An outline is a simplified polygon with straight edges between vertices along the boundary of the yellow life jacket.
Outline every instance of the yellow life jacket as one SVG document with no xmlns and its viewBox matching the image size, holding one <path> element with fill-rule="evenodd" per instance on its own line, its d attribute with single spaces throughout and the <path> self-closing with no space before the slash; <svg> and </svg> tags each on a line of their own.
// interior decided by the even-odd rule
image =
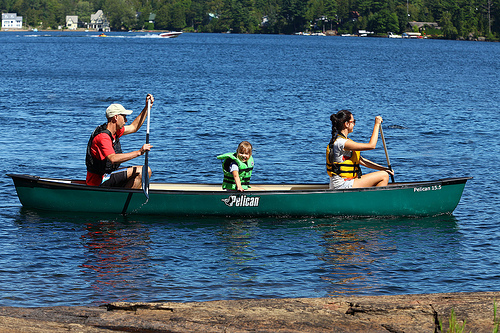
<svg viewBox="0 0 500 333">
<path fill-rule="evenodd" d="M 359 162 L 360 160 L 360 151 L 351 151 L 351 157 L 347 159 L 340 163 L 338 162 L 333 162 L 334 158 L 333 153 L 334 148 L 333 147 L 335 141 L 340 137 L 350 140 L 343 136 L 344 135 L 339 134 L 334 141 L 330 143 L 327 147 L 326 152 L 326 158 L 327 172 L 330 177 L 334 174 L 346 179 L 360 178 L 362 174 Z"/>
</svg>

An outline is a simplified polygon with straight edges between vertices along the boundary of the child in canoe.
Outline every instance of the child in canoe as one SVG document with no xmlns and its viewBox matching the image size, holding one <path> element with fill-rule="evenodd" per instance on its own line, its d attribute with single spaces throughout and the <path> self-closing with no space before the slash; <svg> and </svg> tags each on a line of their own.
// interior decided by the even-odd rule
<svg viewBox="0 0 500 333">
<path fill-rule="evenodd" d="M 250 180 L 254 164 L 254 161 L 252 155 L 252 146 L 248 141 L 244 141 L 239 144 L 236 153 L 228 153 L 217 156 L 217 158 L 222 160 L 222 165 L 224 176 L 222 186 L 223 189 L 242 192 L 250 187 Z"/>
</svg>

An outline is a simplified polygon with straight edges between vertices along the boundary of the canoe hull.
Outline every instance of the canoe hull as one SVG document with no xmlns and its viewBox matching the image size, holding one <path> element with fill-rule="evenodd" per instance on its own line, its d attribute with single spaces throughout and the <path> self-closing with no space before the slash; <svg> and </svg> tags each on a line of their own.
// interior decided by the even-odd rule
<svg viewBox="0 0 500 333">
<path fill-rule="evenodd" d="M 220 190 L 190 190 L 188 184 L 178 184 L 181 188 L 185 185 L 189 189 L 181 190 L 155 189 L 154 183 L 151 187 L 147 203 L 142 190 L 108 189 L 92 187 L 66 180 L 45 179 L 26 175 L 10 175 L 13 179 L 20 200 L 24 207 L 52 211 L 161 215 L 170 216 L 303 216 L 426 216 L 452 213 L 459 202 L 468 178 L 457 178 L 423 182 L 402 183 L 380 188 L 375 188 L 340 190 L 327 190 L 318 185 L 314 189 L 302 190 L 285 190 L 249 191 L 242 193 L 229 192 Z"/>
</svg>

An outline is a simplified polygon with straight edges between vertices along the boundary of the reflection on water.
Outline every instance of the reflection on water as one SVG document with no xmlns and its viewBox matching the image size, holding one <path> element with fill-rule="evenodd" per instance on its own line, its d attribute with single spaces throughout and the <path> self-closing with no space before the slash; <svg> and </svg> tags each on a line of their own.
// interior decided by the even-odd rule
<svg viewBox="0 0 500 333">
<path fill-rule="evenodd" d="M 243 220 L 236 220 L 223 224 L 221 230 L 217 231 L 217 236 L 224 250 L 224 256 L 219 260 L 220 264 L 226 267 L 229 275 L 236 279 L 242 279 L 240 272 L 251 265 L 251 261 L 256 259 L 255 249 L 258 244 L 258 233 L 259 225 L 256 220 L 245 221 Z"/>
<path fill-rule="evenodd" d="M 321 278 L 329 283 L 327 290 L 328 295 L 335 296 L 350 294 L 370 294 L 403 289 L 399 284 L 397 275 L 414 265 L 412 250 L 418 248 L 422 251 L 421 246 L 427 243 L 431 246 L 425 250 L 434 253 L 438 250 L 442 253 L 448 251 L 453 256 L 457 255 L 455 247 L 459 245 L 456 220 L 453 216 L 440 216 L 413 220 L 409 219 L 380 220 L 372 219 L 338 221 L 337 223 L 318 224 L 316 228 L 320 231 L 321 239 L 319 243 L 325 250 L 318 255 L 318 259 L 324 262 L 323 266 L 325 273 Z M 429 261 L 429 274 L 436 270 L 435 263 Z M 420 268 L 418 274 L 422 274 L 422 279 L 427 279 L 425 269 Z M 420 259 L 428 261 L 436 255 L 430 255 L 430 257 Z M 448 243 L 444 252 L 440 246 Z"/>
<path fill-rule="evenodd" d="M 26 294 L 37 299 L 32 306 L 47 305 L 99 304 L 115 301 L 199 301 L 267 297 L 317 297 L 347 295 L 370 295 L 432 292 L 436 285 L 442 292 L 456 290 L 456 285 L 470 282 L 463 262 L 464 236 L 453 215 L 416 219 L 362 219 L 316 218 L 291 219 L 261 218 L 256 219 L 180 218 L 104 216 L 96 218 L 91 214 L 50 213 L 21 209 L 11 234 L 0 234 L 1 238 L 11 237 L 0 251 L 5 274 L 2 301 L 16 305 Z M 5 287 L 16 284 L 16 291 Z"/>
<path fill-rule="evenodd" d="M 86 280 L 91 286 L 95 293 L 101 295 L 109 295 L 110 299 L 102 299 L 101 302 L 128 300 L 133 297 L 138 290 L 149 287 L 151 283 L 148 278 L 150 274 L 150 261 L 148 250 L 150 245 L 149 230 L 142 224 L 124 225 L 114 221 L 101 220 L 94 223 L 85 223 L 86 233 L 81 236 L 83 249 L 87 250 L 82 258 L 83 262 L 80 266 L 85 272 Z"/>
<path fill-rule="evenodd" d="M 335 295 L 342 294 L 346 292 L 352 293 L 361 290 L 361 281 L 366 280 L 366 276 L 370 274 L 369 264 L 373 262 L 374 258 L 370 258 L 369 252 L 376 247 L 379 247 L 375 238 L 368 241 L 359 234 L 344 230 L 333 230 L 325 232 L 322 236 L 325 253 L 318 258 L 324 261 L 331 266 L 332 270 L 322 278 L 330 282 L 332 284 L 337 285 L 341 288 L 332 291 L 329 295 Z M 367 245 L 370 249 L 366 249 Z"/>
</svg>

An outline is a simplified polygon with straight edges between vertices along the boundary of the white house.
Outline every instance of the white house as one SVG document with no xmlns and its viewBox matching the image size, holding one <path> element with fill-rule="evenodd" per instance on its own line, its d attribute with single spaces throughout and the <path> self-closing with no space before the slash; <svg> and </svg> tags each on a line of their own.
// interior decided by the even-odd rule
<svg viewBox="0 0 500 333">
<path fill-rule="evenodd" d="M 94 29 L 98 31 L 110 31 L 110 27 L 108 21 L 104 15 L 102 10 L 98 10 L 95 14 L 91 14 L 91 21 L 89 25 L 88 26 L 89 29 Z"/>
<path fill-rule="evenodd" d="M 78 16 L 66 16 L 66 27 L 70 30 L 76 30 L 76 29 L 78 26 Z"/>
<path fill-rule="evenodd" d="M 17 16 L 17 13 L 2 13 L 2 29 L 22 29 L 23 20 L 23 16 Z"/>
</svg>

